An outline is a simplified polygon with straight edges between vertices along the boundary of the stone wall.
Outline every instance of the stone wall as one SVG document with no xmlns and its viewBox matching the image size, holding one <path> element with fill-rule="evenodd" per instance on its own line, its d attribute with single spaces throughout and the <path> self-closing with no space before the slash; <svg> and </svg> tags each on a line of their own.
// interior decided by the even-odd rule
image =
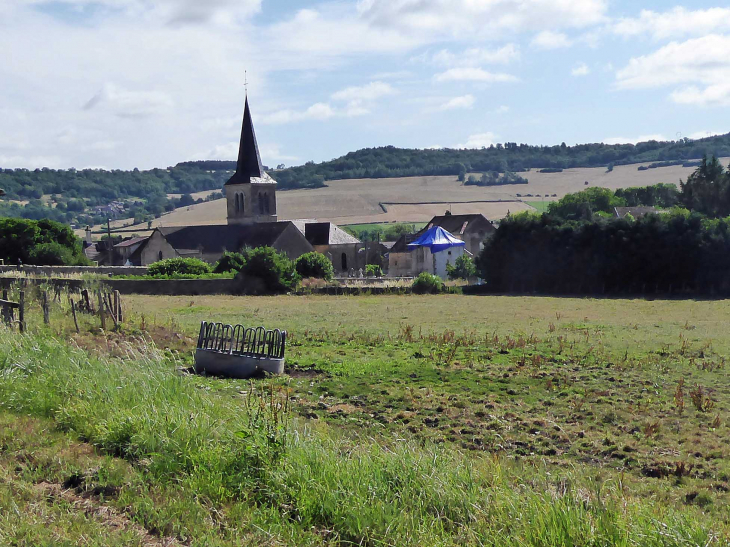
<svg viewBox="0 0 730 547">
<path fill-rule="evenodd" d="M 103 283 L 112 290 L 117 290 L 122 294 L 166 295 L 171 296 L 234 294 L 240 290 L 240 285 L 233 279 L 206 279 L 184 280 L 140 280 L 110 279 Z"/>
</svg>

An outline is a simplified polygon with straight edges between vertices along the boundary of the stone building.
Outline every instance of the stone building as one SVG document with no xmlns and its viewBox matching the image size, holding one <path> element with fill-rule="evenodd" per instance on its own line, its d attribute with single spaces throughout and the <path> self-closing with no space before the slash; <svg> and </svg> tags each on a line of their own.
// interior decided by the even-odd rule
<svg viewBox="0 0 730 547">
<path fill-rule="evenodd" d="M 138 259 L 142 266 L 164 259 L 178 257 L 195 257 L 211 263 L 216 262 L 224 252 L 238 252 L 244 247 L 271 246 L 293 259 L 316 249 L 331 258 L 336 271 L 341 272 L 343 265 L 356 268 L 365 266 L 367 252 L 358 263 L 360 241 L 345 232 L 333 224 L 303 221 L 278 221 L 276 194 L 277 182 L 263 170 L 248 102 L 246 97 L 239 152 L 235 174 L 224 184 L 227 212 L 227 225 L 190 226 L 157 228 L 150 237 L 135 250 L 133 259 Z"/>
<path fill-rule="evenodd" d="M 423 271 L 423 264 L 428 263 L 428 257 L 424 256 L 424 251 L 417 252 L 407 247 L 429 229 L 435 226 L 439 226 L 458 239 L 465 242 L 465 250 L 467 254 L 476 257 L 480 254 L 486 240 L 497 232 L 494 226 L 483 214 L 466 214 L 464 215 L 446 215 L 433 217 L 429 223 L 422 230 L 415 234 L 408 234 L 401 236 L 391 249 L 388 256 L 388 275 L 392 277 L 412 276 Z"/>
</svg>

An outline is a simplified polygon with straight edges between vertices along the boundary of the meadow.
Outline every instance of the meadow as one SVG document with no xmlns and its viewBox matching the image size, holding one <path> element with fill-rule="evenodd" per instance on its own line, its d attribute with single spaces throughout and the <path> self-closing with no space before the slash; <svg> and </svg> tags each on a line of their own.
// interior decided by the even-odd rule
<svg viewBox="0 0 730 547">
<path fill-rule="evenodd" d="M 129 320 L 122 331 L 102 333 L 90 318 L 78 334 L 69 330 L 62 304 L 54 308 L 50 329 L 31 312 L 28 336 L 3 332 L 0 347 L 0 544 L 234 545 L 724 545 L 730 543 L 730 524 L 726 509 L 730 488 L 728 430 L 730 387 L 725 368 L 729 345 L 728 301 L 588 299 L 443 295 L 427 296 L 125 297 Z M 188 373 L 201 319 L 288 329 L 287 374 L 245 381 L 201 377 Z"/>
</svg>

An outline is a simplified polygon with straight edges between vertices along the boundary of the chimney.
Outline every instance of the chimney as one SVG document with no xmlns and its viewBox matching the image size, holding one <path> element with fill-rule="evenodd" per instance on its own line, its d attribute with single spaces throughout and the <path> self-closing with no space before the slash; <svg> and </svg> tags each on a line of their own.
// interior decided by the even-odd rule
<svg viewBox="0 0 730 547">
<path fill-rule="evenodd" d="M 85 242 L 90 245 L 92 243 L 91 230 L 90 226 L 87 225 L 87 226 L 85 230 Z"/>
</svg>

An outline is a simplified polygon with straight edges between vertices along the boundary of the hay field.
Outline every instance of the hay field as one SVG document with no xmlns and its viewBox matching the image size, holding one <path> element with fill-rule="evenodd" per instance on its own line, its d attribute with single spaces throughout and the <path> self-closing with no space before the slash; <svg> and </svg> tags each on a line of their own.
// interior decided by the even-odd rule
<svg viewBox="0 0 730 547">
<path fill-rule="evenodd" d="M 638 171 L 639 164 L 615 167 L 612 173 L 607 173 L 605 167 L 569 169 L 561 173 L 540 173 L 536 170 L 520 174 L 530 181 L 528 185 L 509 185 L 487 188 L 462 185 L 455 176 L 443 176 L 327 181 L 327 187 L 318 189 L 282 191 L 278 193 L 278 212 L 280 220 L 313 219 L 333 222 L 340 225 L 385 222 L 425 222 L 450 208 L 453 214 L 481 213 L 491 219 L 501 219 L 507 214 L 532 209 L 525 201 L 553 200 L 588 187 L 603 187 L 612 189 L 668 183 L 678 184 L 681 179 L 686 179 L 695 169 L 676 166 Z M 171 226 L 209 224 L 224 224 L 226 220 L 226 208 L 223 199 L 180 209 L 155 220 L 153 226 Z M 143 233 L 147 228 L 146 224 L 133 227 Z M 722 158 L 723 164 L 727 164 L 730 158 Z M 413 202 L 429 202 L 421 206 Z"/>
</svg>

